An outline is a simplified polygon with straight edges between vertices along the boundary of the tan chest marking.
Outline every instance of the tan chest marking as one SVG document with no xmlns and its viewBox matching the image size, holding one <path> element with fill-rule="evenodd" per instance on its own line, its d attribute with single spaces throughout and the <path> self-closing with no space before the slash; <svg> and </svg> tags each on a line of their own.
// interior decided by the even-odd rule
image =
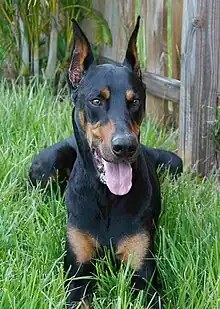
<svg viewBox="0 0 220 309">
<path fill-rule="evenodd" d="M 80 309 L 90 309 L 91 308 L 89 303 L 90 302 L 86 301 L 82 303 L 80 307 Z"/>
<path fill-rule="evenodd" d="M 78 263 L 85 263 L 91 261 L 91 260 L 95 255 L 96 251 L 99 247 L 99 245 L 95 238 L 90 235 L 89 233 L 80 231 L 79 229 L 75 228 L 68 224 L 67 227 L 67 238 L 70 246 L 76 256 L 76 259 Z"/>
<path fill-rule="evenodd" d="M 123 238 L 119 243 L 116 250 L 116 255 L 123 261 L 127 263 L 129 261 L 132 268 L 137 270 L 142 266 L 143 262 L 144 259 L 149 249 L 150 243 L 150 237 L 148 233 L 140 233 L 135 235 Z"/>
</svg>

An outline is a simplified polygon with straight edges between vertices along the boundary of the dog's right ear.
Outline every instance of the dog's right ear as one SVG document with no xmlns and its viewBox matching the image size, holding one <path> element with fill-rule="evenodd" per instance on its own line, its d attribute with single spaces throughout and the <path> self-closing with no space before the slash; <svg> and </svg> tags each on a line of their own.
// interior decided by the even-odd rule
<svg viewBox="0 0 220 309">
<path fill-rule="evenodd" d="M 73 25 L 74 37 L 75 42 L 71 61 L 68 73 L 69 80 L 73 87 L 75 88 L 78 84 L 82 78 L 84 74 L 88 69 L 90 65 L 94 62 L 94 59 L 90 44 L 87 38 L 79 26 L 77 22 L 73 19 L 72 21 Z"/>
</svg>

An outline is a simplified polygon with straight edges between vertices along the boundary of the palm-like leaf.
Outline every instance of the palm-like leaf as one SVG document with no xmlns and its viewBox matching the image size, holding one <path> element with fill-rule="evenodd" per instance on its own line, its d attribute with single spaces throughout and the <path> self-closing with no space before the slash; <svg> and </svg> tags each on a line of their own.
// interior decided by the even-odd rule
<svg viewBox="0 0 220 309">
<path fill-rule="evenodd" d="M 69 59 L 72 47 L 72 40 L 73 36 L 71 18 L 76 18 L 79 22 L 86 18 L 94 20 L 96 25 L 96 46 L 112 43 L 111 33 L 107 23 L 101 13 L 93 9 L 91 0 L 30 0 L 26 1 L 20 0 L 5 0 L 0 6 L 0 56 L 2 60 L 12 59 L 13 64 L 18 74 L 19 70 L 22 75 L 26 72 L 31 72 L 37 74 L 41 69 L 45 70 L 45 65 L 47 62 L 47 72 L 51 71 L 48 75 L 53 76 L 57 68 L 55 65 L 58 59 L 59 72 L 64 69 Z M 46 46 L 50 36 L 50 51 Z M 55 29 L 59 35 L 52 35 Z M 41 61 L 47 57 L 48 61 Z M 59 9 L 57 4 L 59 1 Z M 54 23 L 54 18 L 57 21 Z M 55 43 L 58 39 L 58 44 Z"/>
</svg>

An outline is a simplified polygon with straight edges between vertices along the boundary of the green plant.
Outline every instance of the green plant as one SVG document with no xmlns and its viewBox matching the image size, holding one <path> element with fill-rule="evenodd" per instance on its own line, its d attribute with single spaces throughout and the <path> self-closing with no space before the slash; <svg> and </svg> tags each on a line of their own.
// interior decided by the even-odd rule
<svg viewBox="0 0 220 309">
<path fill-rule="evenodd" d="M 220 153 L 220 107 L 218 107 L 217 110 L 217 115 L 216 120 L 213 127 L 211 132 L 212 138 L 214 141 L 216 149 L 216 151 Z"/>
<path fill-rule="evenodd" d="M 72 135 L 71 115 L 72 106 L 67 100 L 64 105 L 59 103 L 60 95 L 54 97 L 53 92 L 47 81 L 40 83 L 37 79 L 28 85 L 24 84 L 20 87 L 13 83 L 9 86 L 8 82 L 0 81 L 0 223 L 0 308 L 8 309 L 12 308 L 17 309 L 37 308 L 42 309 L 53 308 L 60 309 L 65 307 L 66 296 L 64 288 L 63 257 L 65 250 L 65 235 L 66 213 L 64 198 L 59 197 L 49 188 L 48 194 L 40 188 L 32 188 L 28 181 L 28 170 L 32 159 L 41 149 Z M 215 177 L 202 181 L 194 178 L 189 174 L 183 174 L 178 180 L 172 181 L 166 176 L 162 185 L 163 209 L 157 232 L 157 252 L 156 257 L 163 289 L 162 297 L 165 309 L 179 308 L 184 309 L 215 309 L 220 307 L 220 294 L 219 290 L 220 282 L 220 248 L 219 244 L 220 226 L 219 220 L 220 206 L 220 191 L 216 187 L 216 181 Z M 115 264 L 106 252 L 105 258 L 99 258 L 95 261 L 96 271 L 93 276 L 97 281 L 96 289 L 93 296 L 93 309 L 146 309 L 143 303 L 146 292 L 141 292 L 135 300 L 132 296 L 129 281 L 131 272 L 125 264 L 116 272 Z M 148 118 L 142 129 L 144 144 L 172 150 L 176 148 L 175 140 L 176 132 L 170 134 L 157 128 Z"/>
<path fill-rule="evenodd" d="M 60 0 L 35 0 L 23 1 L 19 0 L 15 1 L 10 0 L 6 0 L 0 4 L 0 55 L 3 62 L 3 72 L 10 72 L 10 79 L 20 76 L 37 76 L 42 73 L 48 78 L 53 79 L 57 72 L 62 73 L 66 68 L 71 55 L 73 37 L 72 24 L 71 19 L 74 18 L 80 22 L 86 17 L 95 21 L 97 35 L 96 48 L 103 44 L 111 44 L 111 33 L 107 23 L 102 14 L 93 8 L 91 0 Z M 64 75 L 61 74 L 61 80 Z"/>
</svg>

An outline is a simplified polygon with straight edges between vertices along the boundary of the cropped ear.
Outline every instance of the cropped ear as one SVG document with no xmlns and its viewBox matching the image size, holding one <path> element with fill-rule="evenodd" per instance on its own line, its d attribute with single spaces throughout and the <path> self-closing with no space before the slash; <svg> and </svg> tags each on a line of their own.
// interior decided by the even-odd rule
<svg viewBox="0 0 220 309">
<path fill-rule="evenodd" d="M 137 74 L 140 79 L 141 77 L 141 73 L 138 60 L 137 47 L 136 42 L 137 44 L 137 37 L 140 24 L 140 16 L 138 16 L 135 28 L 131 36 L 129 41 L 125 59 L 123 63 L 126 66 L 133 70 L 135 74 Z"/>
<path fill-rule="evenodd" d="M 68 73 L 69 80 L 73 87 L 76 87 L 82 78 L 84 74 L 88 69 L 90 65 L 94 62 L 94 59 L 90 44 L 87 38 L 79 26 L 77 22 L 73 19 L 72 19 L 74 35 L 74 47 L 71 61 Z"/>
</svg>

